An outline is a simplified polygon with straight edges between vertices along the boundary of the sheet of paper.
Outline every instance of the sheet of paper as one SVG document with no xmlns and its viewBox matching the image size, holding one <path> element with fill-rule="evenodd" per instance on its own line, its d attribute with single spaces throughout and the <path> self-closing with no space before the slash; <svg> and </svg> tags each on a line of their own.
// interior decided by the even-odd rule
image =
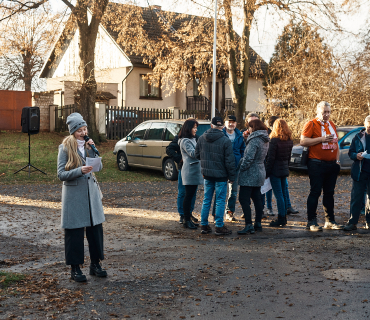
<svg viewBox="0 0 370 320">
<path fill-rule="evenodd" d="M 365 151 L 360 155 L 363 157 L 367 159 L 370 159 L 370 154 L 367 153 L 367 151 Z"/>
<path fill-rule="evenodd" d="M 92 172 L 96 172 L 100 171 L 101 163 L 101 157 L 94 158 L 86 157 L 86 166 L 91 166 L 93 167 Z"/>
<path fill-rule="evenodd" d="M 265 179 L 264 185 L 261 188 L 261 194 L 265 194 L 267 192 L 272 189 L 271 182 L 270 183 L 270 178 L 266 178 L 268 179 Z"/>
</svg>

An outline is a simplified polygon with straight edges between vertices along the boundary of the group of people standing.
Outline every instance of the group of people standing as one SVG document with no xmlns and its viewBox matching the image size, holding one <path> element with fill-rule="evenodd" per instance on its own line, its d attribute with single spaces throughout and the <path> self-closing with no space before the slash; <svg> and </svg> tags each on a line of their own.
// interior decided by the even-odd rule
<svg viewBox="0 0 370 320">
<path fill-rule="evenodd" d="M 167 147 L 167 154 L 177 162 L 179 167 L 178 194 L 178 211 L 180 215 L 180 222 L 185 228 L 196 229 L 199 225 L 198 220 L 192 215 L 198 186 L 204 184 L 204 196 L 201 213 L 201 233 L 206 234 L 212 232 L 208 219 L 213 197 L 215 195 L 212 214 L 214 215 L 216 235 L 227 235 L 232 233 L 224 224 L 224 213 L 228 221 L 236 221 L 234 214 L 239 185 L 239 201 L 242 207 L 246 227 L 237 234 L 255 233 L 255 230 L 262 231 L 261 221 L 264 216 L 264 209 L 265 195 L 261 194 L 260 188 L 265 182 L 266 177 L 270 178 L 272 187 L 278 206 L 278 217 L 269 224 L 273 226 L 283 226 L 287 224 L 286 214 L 299 213 L 291 207 L 289 196 L 287 180 L 291 150 L 293 145 L 291 133 L 285 121 L 276 117 L 269 118 L 271 130 L 260 120 L 258 115 L 254 113 L 249 113 L 246 120 L 247 129 L 243 132 L 236 128 L 236 117 L 232 115 L 227 116 L 225 127 L 222 117 L 214 117 L 211 122 L 211 128 L 200 137 L 196 135 L 198 123 L 195 119 L 188 119 L 184 124 L 180 132 Z M 273 215 L 270 192 L 267 196 L 267 205 L 269 214 Z M 250 205 L 252 199 L 257 213 L 253 224 Z M 227 188 L 230 192 L 227 197 Z"/>
<path fill-rule="evenodd" d="M 228 116 L 225 127 L 222 117 L 214 117 L 211 122 L 211 128 L 200 137 L 196 135 L 198 123 L 194 118 L 186 120 L 179 133 L 165 150 L 178 164 L 178 210 L 181 222 L 185 228 L 195 229 L 199 226 L 198 219 L 192 214 L 199 185 L 204 185 L 204 196 L 201 214 L 201 233 L 206 234 L 213 232 L 208 220 L 213 197 L 215 193 L 214 207 L 215 235 L 228 235 L 232 233 L 224 224 L 224 213 L 229 221 L 235 221 L 235 207 L 239 185 L 239 201 L 242 207 L 245 227 L 237 233 L 243 235 L 262 230 L 261 220 L 264 214 L 265 195 L 261 195 L 261 187 L 269 177 L 276 200 L 278 211 L 277 219 L 271 221 L 270 226 L 283 228 L 287 223 L 287 214 L 299 213 L 291 207 L 287 179 L 289 172 L 289 162 L 293 145 L 292 134 L 286 122 L 276 117 L 270 117 L 266 126 L 259 118 L 257 114 L 249 113 L 246 119 L 246 129 L 243 133 L 237 129 L 235 116 Z M 86 231 L 91 263 L 89 268 L 90 274 L 99 277 L 106 277 L 107 273 L 100 264 L 104 257 L 102 224 L 105 220 L 100 189 L 97 181 L 92 171 L 93 167 L 86 165 L 86 157 L 98 157 L 90 148 L 95 143 L 87 137 L 87 124 L 79 113 L 73 113 L 67 117 L 67 123 L 70 134 L 59 147 L 58 160 L 58 178 L 63 182 L 62 193 L 62 227 L 65 231 L 65 252 L 66 264 L 71 266 L 71 279 L 81 283 L 87 280 L 80 267 L 84 262 L 84 235 Z M 307 231 L 322 231 L 322 227 L 317 224 L 317 209 L 319 197 L 323 192 L 323 205 L 325 216 L 325 229 L 342 229 L 346 231 L 356 231 L 365 193 L 370 197 L 370 115 L 365 118 L 365 128 L 353 138 L 348 154 L 353 161 L 351 175 L 353 181 L 351 194 L 350 219 L 344 227 L 335 221 L 334 210 L 334 192 L 340 167 L 338 137 L 334 123 L 329 120 L 331 111 L 329 103 L 322 101 L 317 106 L 317 116 L 305 124 L 301 136 L 300 144 L 309 148 L 308 157 L 308 171 L 310 183 L 310 191 L 307 201 Z M 270 193 L 266 195 L 268 213 L 273 216 Z M 370 211 L 366 210 L 366 229 L 370 229 Z M 255 218 L 252 224 L 251 199 L 255 208 Z M 228 186 L 229 193 L 226 201 Z"/>
<path fill-rule="evenodd" d="M 246 130 L 242 132 L 236 128 L 236 117 L 229 115 L 224 126 L 223 118 L 213 117 L 210 128 L 200 138 L 196 134 L 198 123 L 195 119 L 187 119 L 180 132 L 167 148 L 167 152 L 179 165 L 179 176 L 178 209 L 181 222 L 185 228 L 195 229 L 199 226 L 198 219 L 192 214 L 199 184 L 204 186 L 204 196 L 201 213 L 201 234 L 212 233 L 208 220 L 214 194 L 215 196 L 212 213 L 215 218 L 215 235 L 227 235 L 232 233 L 224 224 L 224 215 L 228 221 L 235 221 L 235 207 L 239 185 L 239 201 L 242 207 L 245 226 L 238 234 L 254 233 L 262 230 L 261 220 L 264 216 L 264 206 L 266 197 L 268 215 L 274 215 L 271 203 L 272 191 L 275 195 L 278 212 L 277 218 L 269 223 L 273 227 L 284 227 L 287 223 L 287 215 L 299 213 L 291 205 L 287 178 L 289 174 L 289 165 L 293 144 L 291 131 L 284 120 L 274 116 L 269 118 L 265 125 L 254 112 L 246 117 Z M 354 137 L 348 154 L 353 161 L 351 174 L 353 183 L 351 197 L 350 218 L 346 226 L 340 225 L 335 221 L 334 208 L 334 194 L 337 178 L 340 168 L 338 138 L 335 125 L 330 119 L 330 104 L 322 100 L 316 107 L 317 116 L 306 123 L 302 131 L 300 144 L 308 149 L 308 171 L 310 183 L 310 190 L 307 201 L 307 222 L 306 229 L 314 232 L 328 229 L 349 231 L 356 230 L 365 192 L 370 193 L 370 156 L 363 153 L 368 150 L 370 155 L 370 115 L 365 120 L 365 128 Z M 317 205 L 322 192 L 325 218 L 324 227 L 317 225 Z M 261 195 L 261 188 L 269 177 L 272 190 Z M 251 212 L 251 200 L 253 200 L 255 211 L 255 218 L 253 224 Z M 370 228 L 370 212 L 366 211 L 366 228 Z"/>
</svg>

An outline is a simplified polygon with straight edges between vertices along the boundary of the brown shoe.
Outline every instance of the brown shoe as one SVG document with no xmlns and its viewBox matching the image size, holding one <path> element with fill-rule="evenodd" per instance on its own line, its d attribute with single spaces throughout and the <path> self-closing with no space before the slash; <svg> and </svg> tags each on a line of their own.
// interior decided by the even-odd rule
<svg viewBox="0 0 370 320">
<path fill-rule="evenodd" d="M 201 226 L 201 234 L 207 234 L 212 233 L 212 230 L 210 226 L 208 225 L 204 226 Z"/>
<path fill-rule="evenodd" d="M 233 232 L 230 230 L 226 228 L 228 227 L 224 226 L 220 228 L 216 227 L 215 230 L 215 235 L 229 235 Z"/>
</svg>

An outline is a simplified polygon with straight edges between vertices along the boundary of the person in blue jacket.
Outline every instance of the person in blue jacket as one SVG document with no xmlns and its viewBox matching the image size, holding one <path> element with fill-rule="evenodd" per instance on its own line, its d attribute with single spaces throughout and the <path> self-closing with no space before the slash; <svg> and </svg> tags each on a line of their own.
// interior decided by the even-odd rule
<svg viewBox="0 0 370 320">
<path fill-rule="evenodd" d="M 228 115 L 225 122 L 225 126 L 222 130 L 225 136 L 229 138 L 233 145 L 233 151 L 235 159 L 235 167 L 238 168 L 239 161 L 243 157 L 245 148 L 245 144 L 243 135 L 240 130 L 236 128 L 237 123 L 235 115 Z M 228 191 L 229 189 L 228 196 L 227 205 L 225 210 L 226 214 L 226 220 L 232 221 L 236 221 L 235 217 L 234 217 L 236 201 L 237 197 L 238 189 L 238 169 L 236 173 L 236 178 L 232 183 L 228 183 Z"/>
<path fill-rule="evenodd" d="M 363 204 L 364 193 L 366 190 L 369 197 L 370 189 L 370 158 L 362 154 L 366 151 L 367 154 L 370 154 L 370 115 L 365 118 L 365 124 L 364 122 L 365 129 L 361 130 L 353 139 L 348 153 L 349 157 L 354 161 L 351 168 L 351 177 L 353 181 L 351 194 L 350 213 L 350 218 L 343 230 L 346 231 L 352 231 L 357 229 L 357 225 Z M 365 215 L 366 223 L 365 228 L 369 230 L 370 224 L 370 215 L 367 209 Z"/>
</svg>

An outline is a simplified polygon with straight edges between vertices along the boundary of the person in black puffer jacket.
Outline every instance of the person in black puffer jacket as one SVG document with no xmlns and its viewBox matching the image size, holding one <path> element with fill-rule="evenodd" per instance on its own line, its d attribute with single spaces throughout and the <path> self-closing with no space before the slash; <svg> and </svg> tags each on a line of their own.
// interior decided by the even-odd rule
<svg viewBox="0 0 370 320">
<path fill-rule="evenodd" d="M 201 169 L 204 179 L 204 196 L 201 214 L 201 233 L 206 234 L 212 231 L 208 223 L 208 217 L 214 192 L 216 194 L 215 225 L 215 235 L 226 235 L 231 234 L 231 230 L 227 229 L 224 225 L 223 219 L 226 202 L 227 182 L 233 183 L 236 178 L 235 158 L 232 144 L 222 131 L 224 124 L 222 118 L 218 117 L 214 117 L 211 122 L 211 129 L 207 130 L 199 139 L 195 151 L 195 158 L 200 160 L 201 164 Z"/>
<path fill-rule="evenodd" d="M 286 185 L 286 177 L 289 176 L 289 164 L 293 142 L 291 136 L 291 132 L 286 122 L 282 119 L 277 119 L 274 123 L 272 131 L 270 135 L 270 143 L 266 163 L 266 177 L 270 179 L 271 185 L 276 199 L 278 210 L 278 219 L 271 222 L 269 226 L 285 226 L 287 223 L 286 215 L 287 209 L 288 197 Z"/>
</svg>

